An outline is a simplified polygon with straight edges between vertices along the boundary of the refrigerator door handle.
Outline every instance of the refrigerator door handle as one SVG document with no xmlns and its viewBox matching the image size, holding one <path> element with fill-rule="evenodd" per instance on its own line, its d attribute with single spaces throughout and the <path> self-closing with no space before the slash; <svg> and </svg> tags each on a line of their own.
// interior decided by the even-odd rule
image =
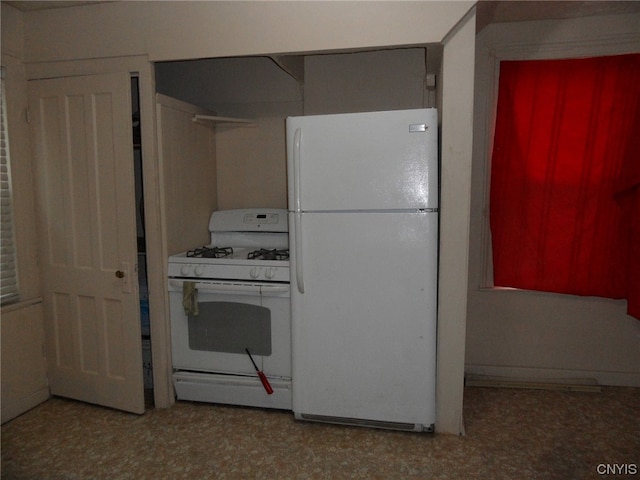
<svg viewBox="0 0 640 480">
<path fill-rule="evenodd" d="M 295 271 L 298 291 L 302 294 L 304 293 L 303 264 L 302 266 L 302 219 L 300 193 L 300 183 L 301 179 L 300 172 L 300 158 L 301 152 L 302 128 L 297 128 L 294 133 L 293 146 L 293 171 L 294 203 L 293 208 L 295 216 L 293 228 L 294 228 L 295 254 Z"/>
<path fill-rule="evenodd" d="M 295 244 L 295 259 L 296 265 L 295 269 L 297 286 L 299 293 L 303 294 L 305 290 L 303 274 L 302 255 L 302 215 L 300 211 L 295 212 L 294 228 Z"/>
<path fill-rule="evenodd" d="M 300 190 L 300 156 L 301 152 L 302 130 L 298 128 L 294 132 L 293 149 L 293 163 L 294 185 L 294 202 L 293 209 L 296 213 L 301 211 Z"/>
</svg>

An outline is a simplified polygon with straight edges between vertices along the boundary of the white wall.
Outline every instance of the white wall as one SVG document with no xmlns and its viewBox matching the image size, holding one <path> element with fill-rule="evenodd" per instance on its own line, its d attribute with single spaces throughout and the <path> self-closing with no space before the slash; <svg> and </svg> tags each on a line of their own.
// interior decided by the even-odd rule
<svg viewBox="0 0 640 480">
<path fill-rule="evenodd" d="M 462 405 L 463 383 L 452 380 L 464 378 L 464 365 L 468 266 L 472 144 L 473 119 L 474 61 L 475 49 L 469 46 L 475 44 L 475 8 L 445 38 L 439 94 L 441 122 L 440 223 L 438 304 L 437 407 L 437 420 L 453 431 L 464 432 Z"/>
<path fill-rule="evenodd" d="M 526 59 L 578 57 L 598 55 L 610 55 L 640 51 L 640 14 L 620 16 L 602 16 L 568 20 L 491 25 L 481 32 L 477 40 L 472 205 L 466 359 L 466 373 L 523 378 L 590 378 L 606 385 L 640 386 L 640 321 L 625 314 L 626 302 L 593 297 L 585 297 L 513 290 L 482 288 L 491 284 L 488 217 L 488 188 L 491 142 L 497 83 L 497 62 L 501 59 Z"/>
<path fill-rule="evenodd" d="M 113 2 L 63 9 L 29 12 L 26 25 L 25 48 L 28 62 L 145 54 L 153 61 L 338 50 L 439 43 L 451 29 L 469 10 L 475 1 L 390 1 L 372 2 L 350 1 L 339 2 L 327 1 L 312 2 L 302 1 L 237 2 L 229 1 L 152 1 L 148 2 Z"/>
<path fill-rule="evenodd" d="M 167 252 L 172 255 L 210 242 L 210 235 L 207 227 L 211 212 L 217 208 L 217 187 L 215 125 L 209 122 L 193 122 L 194 114 L 212 114 L 206 110 L 163 95 L 157 95 L 157 106 L 159 158 L 163 183 L 165 222 L 173 227 L 167 230 Z M 201 228 L 194 228 L 195 224 Z"/>
<path fill-rule="evenodd" d="M 255 121 L 254 125 L 245 127 L 227 126 L 220 125 L 217 129 L 217 139 L 219 208 L 223 209 L 260 207 L 271 208 L 287 208 L 285 136 L 284 125 L 286 115 L 299 115 L 300 109 L 294 104 L 287 103 L 281 104 L 275 103 L 270 105 L 245 105 L 242 111 Z"/>
<path fill-rule="evenodd" d="M 1 421 L 4 423 L 49 398 L 49 392 L 44 354 L 44 332 L 42 303 L 36 303 L 16 310 L 3 311 L 2 315 L 1 356 L 2 369 L 1 388 Z"/>
<path fill-rule="evenodd" d="M 23 51 L 23 24 L 20 12 L 2 3 L 2 66 L 6 68 L 6 100 L 13 185 L 13 200 L 20 295 L 20 303 L 3 307 L 0 323 L 2 345 L 1 372 L 2 383 L 1 392 L 2 423 L 34 406 L 49 397 L 44 351 L 44 331 L 40 281 L 35 244 L 37 237 L 33 191 L 32 169 L 29 145 L 29 134 L 25 116 L 27 101 L 25 68 L 22 61 Z"/>
<path fill-rule="evenodd" d="M 426 106 L 425 78 L 426 74 L 426 48 L 409 48 L 328 55 L 314 55 L 305 57 L 304 115 L 308 115 L 419 108 Z"/>
</svg>

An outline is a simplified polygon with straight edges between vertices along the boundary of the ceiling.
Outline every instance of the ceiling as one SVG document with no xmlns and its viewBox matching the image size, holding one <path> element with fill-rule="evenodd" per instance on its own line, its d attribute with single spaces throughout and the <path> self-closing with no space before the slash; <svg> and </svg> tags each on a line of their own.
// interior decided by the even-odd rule
<svg viewBox="0 0 640 480">
<path fill-rule="evenodd" d="M 479 0 L 477 4 L 477 31 L 481 30 L 490 23 L 498 23 L 552 19 L 561 19 L 608 14 L 617 14 L 636 13 L 640 12 L 640 1 L 635 0 L 627 1 L 610 1 L 606 0 L 594 1 L 564 0 L 566 1 L 528 0 L 505 1 Z M 6 3 L 24 12 L 47 9 L 76 7 L 83 5 L 101 3 L 111 3 L 111 0 L 105 1 L 23 1 L 15 1 L 1 0 Z"/>
</svg>

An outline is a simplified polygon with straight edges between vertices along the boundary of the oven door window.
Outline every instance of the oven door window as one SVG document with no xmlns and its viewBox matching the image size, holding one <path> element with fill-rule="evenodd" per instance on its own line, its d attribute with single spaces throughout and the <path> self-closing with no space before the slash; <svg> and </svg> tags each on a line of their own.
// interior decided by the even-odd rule
<svg viewBox="0 0 640 480">
<path fill-rule="evenodd" d="M 245 349 L 249 349 L 252 355 L 270 356 L 272 352 L 271 341 L 271 311 L 267 308 L 261 306 L 234 302 L 202 302 L 198 304 L 199 314 L 198 316 L 188 315 L 188 329 L 189 347 L 193 350 L 246 354 Z"/>
</svg>

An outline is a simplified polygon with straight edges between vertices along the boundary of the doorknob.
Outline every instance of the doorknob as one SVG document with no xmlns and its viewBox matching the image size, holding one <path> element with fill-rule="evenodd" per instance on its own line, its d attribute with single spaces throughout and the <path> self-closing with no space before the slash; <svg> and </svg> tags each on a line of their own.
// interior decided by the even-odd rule
<svg viewBox="0 0 640 480">
<path fill-rule="evenodd" d="M 125 274 L 123 271 L 119 270 L 115 272 L 115 276 L 118 278 L 124 278 Z"/>
</svg>

